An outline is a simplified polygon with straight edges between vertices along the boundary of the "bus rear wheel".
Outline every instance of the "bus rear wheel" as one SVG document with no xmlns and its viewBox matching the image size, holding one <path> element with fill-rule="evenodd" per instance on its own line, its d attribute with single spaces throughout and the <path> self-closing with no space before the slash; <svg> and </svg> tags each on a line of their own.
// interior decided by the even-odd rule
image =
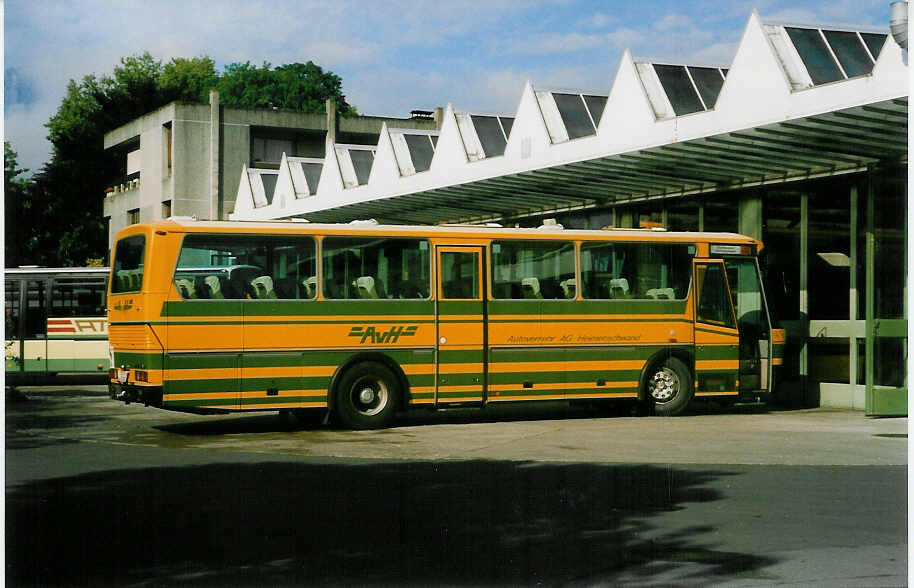
<svg viewBox="0 0 914 588">
<path fill-rule="evenodd" d="M 689 370 L 682 361 L 674 357 L 670 357 L 653 365 L 645 381 L 646 391 L 645 398 L 653 405 L 654 413 L 661 416 L 673 416 L 679 414 L 685 409 L 692 398 L 694 393 L 691 374 Z"/>
<path fill-rule="evenodd" d="M 335 411 L 342 425 L 352 429 L 373 429 L 385 427 L 392 422 L 399 402 L 399 385 L 393 372 L 385 364 L 371 361 L 356 364 L 347 370 L 339 381 L 336 394 Z"/>
</svg>

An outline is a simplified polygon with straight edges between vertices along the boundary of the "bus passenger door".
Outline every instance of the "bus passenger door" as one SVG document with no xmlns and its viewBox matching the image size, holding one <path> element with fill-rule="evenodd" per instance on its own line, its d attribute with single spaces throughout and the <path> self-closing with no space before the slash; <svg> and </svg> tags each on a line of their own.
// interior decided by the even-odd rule
<svg viewBox="0 0 914 588">
<path fill-rule="evenodd" d="M 27 280 L 22 283 L 24 290 L 21 294 L 21 299 L 24 323 L 22 331 L 23 339 L 23 349 L 22 360 L 25 372 L 42 373 L 47 372 L 47 318 L 49 302 L 49 289 L 47 280 Z"/>
<path fill-rule="evenodd" d="M 695 306 L 695 396 L 736 396 L 739 392 L 739 334 L 724 263 L 720 259 L 694 262 Z"/>
<path fill-rule="evenodd" d="M 772 390 L 772 335 L 767 306 L 761 282 L 759 267 L 754 257 L 725 258 L 728 280 L 731 290 L 736 313 L 740 339 L 740 392 L 749 395 L 756 393 L 765 394 Z"/>
<path fill-rule="evenodd" d="M 21 330 L 22 324 L 21 300 L 20 291 L 22 282 L 18 280 L 5 280 L 5 370 L 7 377 L 13 374 L 18 374 L 23 371 L 23 342 Z"/>
<path fill-rule="evenodd" d="M 486 314 L 484 276 L 484 248 L 477 246 L 438 246 L 437 251 L 436 342 L 436 362 L 435 397 L 437 405 L 452 403 L 484 402 L 486 386 Z"/>
</svg>

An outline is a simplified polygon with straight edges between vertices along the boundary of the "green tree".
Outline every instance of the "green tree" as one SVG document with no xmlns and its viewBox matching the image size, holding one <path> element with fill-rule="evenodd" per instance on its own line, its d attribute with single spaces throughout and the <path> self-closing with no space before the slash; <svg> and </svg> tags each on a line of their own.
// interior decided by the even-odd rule
<svg viewBox="0 0 914 588">
<path fill-rule="evenodd" d="M 203 56 L 190 59 L 182 58 L 175 58 L 163 67 L 158 80 L 158 90 L 166 103 L 177 100 L 188 102 L 206 103 L 209 99 L 209 91 L 217 85 L 218 77 L 216 73 L 214 61 L 210 57 Z"/>
<path fill-rule="evenodd" d="M 107 229 L 102 213 L 104 188 L 123 179 L 123 161 L 104 152 L 104 134 L 128 122 L 175 100 L 207 103 L 210 88 L 219 89 L 222 104 L 249 108 L 274 107 L 310 112 L 323 112 L 326 98 L 335 98 L 340 114 L 351 115 L 357 111 L 345 101 L 340 77 L 310 62 L 272 67 L 266 62 L 260 68 L 249 63 L 227 65 L 221 74 L 216 72 L 213 60 L 209 57 L 175 58 L 165 64 L 146 53 L 122 58 L 110 76 L 87 75 L 78 81 L 71 80 L 61 104 L 46 125 L 53 148 L 52 159 L 26 184 L 7 185 L 7 263 L 53 265 L 83 265 L 89 260 L 107 256 Z M 8 167 L 7 180 L 14 181 L 19 174 L 11 174 Z M 9 237 L 15 234 L 17 238 L 14 245 Z M 10 193 L 18 197 L 11 203 Z"/>
<path fill-rule="evenodd" d="M 342 81 L 340 77 L 309 61 L 305 64 L 295 63 L 273 67 L 265 62 L 259 67 L 248 62 L 227 64 L 215 87 L 220 92 L 220 101 L 225 105 L 247 108 L 258 108 L 275 107 L 311 113 L 324 112 L 326 99 L 335 99 L 339 114 L 348 116 L 357 114 L 356 110 L 346 100 L 342 90 Z"/>
<path fill-rule="evenodd" d="M 35 225 L 34 208 L 32 200 L 34 192 L 34 182 L 27 178 L 21 176 L 29 170 L 20 168 L 17 160 L 18 155 L 12 148 L 8 141 L 4 141 L 4 169 L 5 247 L 5 262 L 7 266 L 16 266 L 30 263 L 26 253 L 29 249 L 31 230 Z"/>
</svg>

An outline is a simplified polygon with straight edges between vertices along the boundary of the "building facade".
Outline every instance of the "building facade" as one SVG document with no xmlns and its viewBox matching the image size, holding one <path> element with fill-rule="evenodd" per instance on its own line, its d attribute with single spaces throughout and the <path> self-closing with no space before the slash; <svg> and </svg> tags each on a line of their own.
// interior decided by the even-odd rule
<svg viewBox="0 0 914 588">
<path fill-rule="evenodd" d="M 121 162 L 120 176 L 112 180 L 104 195 L 104 213 L 109 225 L 109 250 L 114 236 L 121 228 L 137 222 L 179 216 L 195 216 L 201 219 L 225 219 L 234 209 L 239 176 L 244 169 L 262 170 L 275 176 L 283 155 L 321 160 L 325 157 L 328 141 L 372 145 L 377 143 L 382 126 L 386 123 L 414 129 L 434 130 L 437 124 L 430 113 L 403 119 L 365 116 L 338 117 L 334 102 L 328 100 L 327 113 L 312 114 L 276 109 L 243 109 L 220 105 L 218 93 L 212 91 L 209 104 L 170 103 L 106 134 L 103 145 L 110 156 Z"/>
</svg>

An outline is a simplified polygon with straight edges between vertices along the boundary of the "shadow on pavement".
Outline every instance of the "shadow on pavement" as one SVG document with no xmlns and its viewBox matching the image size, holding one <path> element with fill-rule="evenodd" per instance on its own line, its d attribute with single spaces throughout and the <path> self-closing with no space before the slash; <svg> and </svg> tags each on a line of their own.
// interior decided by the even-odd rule
<svg viewBox="0 0 914 588">
<path fill-rule="evenodd" d="M 13 405 L 7 404 L 5 412 L 5 434 L 6 449 L 23 449 L 77 442 L 71 439 L 57 438 L 52 435 L 48 435 L 48 431 L 58 431 L 74 427 L 88 427 L 111 419 L 98 414 L 82 414 L 58 411 L 61 407 L 45 399 L 36 397 L 20 401 Z"/>
<path fill-rule="evenodd" d="M 772 564 L 772 558 L 713 550 L 692 538 L 714 530 L 705 526 L 666 534 L 651 519 L 660 513 L 723 498 L 707 485 L 730 472 L 666 467 L 469 461 L 465 462 L 386 462 L 350 465 L 270 462 L 259 464 L 217 464 L 189 467 L 118 470 L 33 482 L 6 491 L 7 580 L 12 585 L 281 585 L 304 584 L 414 585 L 436 584 L 495 585 L 555 584 L 605 582 L 621 571 L 650 583 L 661 571 L 701 569 L 701 581 L 751 572 Z"/>
</svg>

